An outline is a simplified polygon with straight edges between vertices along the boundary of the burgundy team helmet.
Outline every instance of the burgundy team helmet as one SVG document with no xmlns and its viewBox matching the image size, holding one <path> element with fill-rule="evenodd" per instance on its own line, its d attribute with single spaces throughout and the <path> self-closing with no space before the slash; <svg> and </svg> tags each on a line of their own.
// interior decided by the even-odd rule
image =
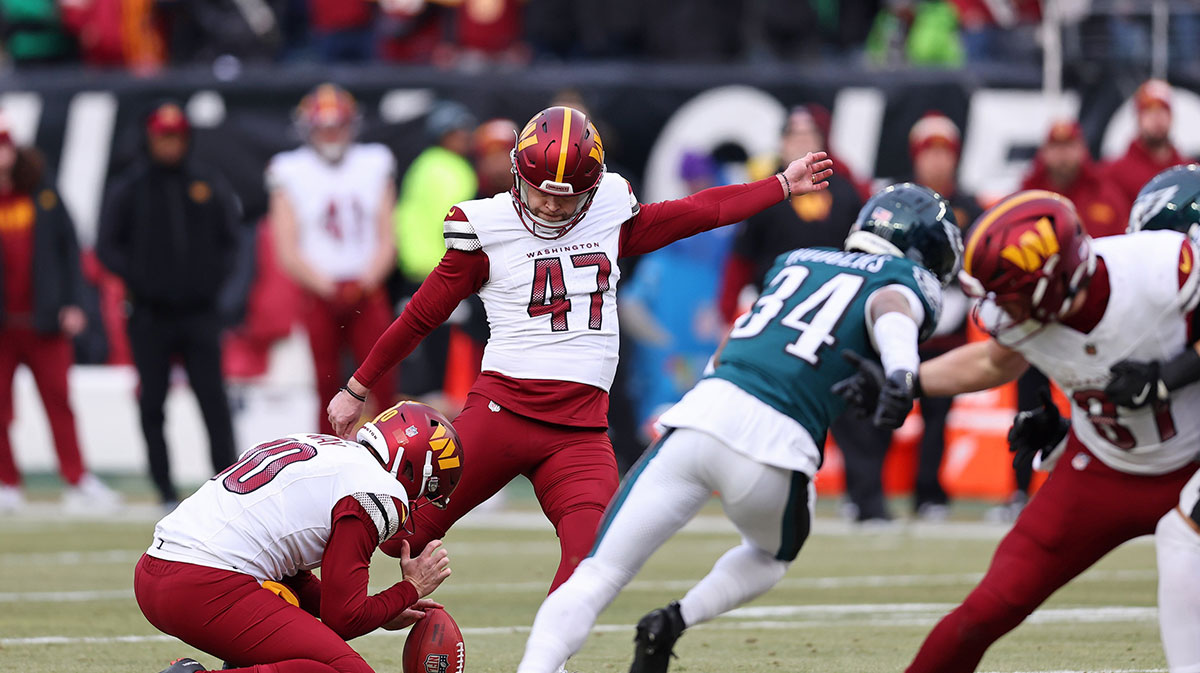
<svg viewBox="0 0 1200 673">
<path fill-rule="evenodd" d="M 437 508 L 445 508 L 461 477 L 463 467 L 462 446 L 456 431 L 444 415 L 428 405 L 411 401 L 403 401 L 379 414 L 374 420 L 363 425 L 357 433 L 357 440 L 371 449 L 383 465 L 405 488 L 413 511 L 420 505 L 419 499 L 424 498 Z"/>
<path fill-rule="evenodd" d="M 977 298 L 988 297 L 1001 306 L 1015 307 L 1027 316 L 1043 324 L 1061 319 L 1070 307 L 1075 296 L 1086 287 L 1095 270 L 1096 262 L 1090 238 L 1085 232 L 1072 202 L 1060 194 L 1043 190 L 1027 190 L 1009 196 L 994 205 L 977 220 L 968 236 L 960 282 L 965 292 Z"/>
<path fill-rule="evenodd" d="M 583 112 L 570 107 L 556 106 L 541 111 L 530 120 L 518 136 L 512 159 L 514 177 L 513 200 L 519 214 L 527 229 L 536 236 L 551 240 L 561 238 L 582 219 L 590 206 L 605 170 L 603 144 L 595 127 Z M 563 197 L 580 196 L 575 211 L 561 221 L 549 221 L 535 215 L 527 204 L 530 190 Z"/>
</svg>

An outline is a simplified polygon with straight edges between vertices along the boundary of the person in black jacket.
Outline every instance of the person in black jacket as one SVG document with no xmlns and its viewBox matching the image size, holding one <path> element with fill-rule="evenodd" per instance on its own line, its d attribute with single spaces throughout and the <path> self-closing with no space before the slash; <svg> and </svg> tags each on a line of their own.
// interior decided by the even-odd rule
<svg viewBox="0 0 1200 673">
<path fill-rule="evenodd" d="M 101 223 L 97 251 L 100 261 L 124 281 L 132 310 L 128 323 L 129 339 L 140 381 L 139 407 L 152 478 L 164 504 L 171 508 L 179 499 L 171 480 L 164 431 L 164 408 L 172 357 L 180 356 L 203 415 L 210 442 L 212 466 L 216 473 L 234 461 L 234 442 L 231 415 L 221 370 L 219 294 L 235 263 L 240 206 L 235 195 L 221 174 L 188 158 L 189 126 L 180 105 L 169 102 L 156 106 L 145 122 L 147 156 L 125 171 L 110 190 Z"/>
<path fill-rule="evenodd" d="M 63 480 L 69 485 L 63 501 L 69 510 L 111 510 L 119 504 L 121 498 L 86 470 L 80 451 L 76 425 L 68 397 L 68 370 L 74 359 L 71 338 L 83 330 L 87 320 L 80 306 L 83 284 L 74 226 L 55 191 L 42 182 L 42 160 L 34 148 L 18 148 L 0 119 L 0 512 L 19 510 L 24 504 L 20 478 L 7 432 L 13 418 L 13 380 L 17 364 L 26 364 L 33 373 L 49 420 Z"/>
</svg>

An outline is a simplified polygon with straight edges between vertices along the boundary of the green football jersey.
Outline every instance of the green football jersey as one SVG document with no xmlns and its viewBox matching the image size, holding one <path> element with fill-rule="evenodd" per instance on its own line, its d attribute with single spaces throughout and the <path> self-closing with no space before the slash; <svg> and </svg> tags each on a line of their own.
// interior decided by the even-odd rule
<svg viewBox="0 0 1200 673">
<path fill-rule="evenodd" d="M 856 369 L 840 353 L 850 349 L 865 357 L 879 359 L 866 324 L 866 301 L 876 290 L 896 284 L 908 288 L 920 299 L 925 315 L 920 330 L 921 341 L 931 336 L 941 311 L 941 287 L 934 275 L 906 258 L 809 247 L 781 254 L 767 275 L 763 291 L 751 311 L 737 320 L 710 376 L 726 379 L 802 425 L 818 446 L 822 446 L 830 423 L 844 410 L 844 402 L 830 390 L 834 383 L 855 373 Z"/>
</svg>

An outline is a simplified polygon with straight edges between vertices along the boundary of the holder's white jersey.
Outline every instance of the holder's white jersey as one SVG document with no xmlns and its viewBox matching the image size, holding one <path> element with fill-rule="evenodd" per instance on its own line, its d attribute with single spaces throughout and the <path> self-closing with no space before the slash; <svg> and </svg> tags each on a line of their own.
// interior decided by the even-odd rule
<svg viewBox="0 0 1200 673">
<path fill-rule="evenodd" d="M 508 192 L 460 204 L 451 210 L 445 224 L 447 247 L 466 251 L 483 250 L 489 261 L 489 276 L 478 293 L 484 303 L 491 332 L 481 367 L 517 379 L 542 379 L 577 382 L 609 390 L 617 366 L 619 345 L 616 290 L 620 275 L 618 262 L 622 225 L 636 213 L 638 206 L 628 182 L 618 174 L 606 173 L 584 218 L 564 236 L 553 241 L 536 237 L 524 225 Z"/>
<path fill-rule="evenodd" d="M 244 454 L 234 465 L 212 478 L 155 526 L 155 539 L 148 551 L 149 556 L 245 573 L 259 580 L 277 580 L 320 566 L 332 529 L 332 512 L 338 501 L 351 496 L 371 516 L 381 543 L 396 533 L 407 516 L 408 503 L 405 488 L 388 473 L 365 446 L 328 435 L 296 434 L 258 445 Z"/>
<path fill-rule="evenodd" d="M 272 158 L 266 173 L 267 190 L 283 189 L 294 211 L 298 226 L 300 251 L 306 263 L 336 281 L 359 279 L 367 261 L 373 256 L 377 243 L 377 224 L 384 188 L 395 174 L 395 160 L 390 150 L 383 144 L 351 144 L 340 162 L 330 164 L 308 145 L 278 154 Z"/>
<path fill-rule="evenodd" d="M 1058 384 L 1072 401 L 1071 427 L 1081 442 L 1103 462 L 1114 469 L 1133 474 L 1161 474 L 1176 470 L 1196 458 L 1200 447 L 1200 382 L 1173 391 L 1168 402 L 1136 409 L 1117 407 L 1102 392 L 1110 380 L 1110 367 L 1123 359 L 1165 361 L 1189 348 L 1197 335 L 1189 336 L 1188 322 L 1200 299 L 1200 273 L 1196 268 L 1196 249 L 1183 234 L 1171 231 L 1150 231 L 1093 240 L 1094 249 L 1107 268 L 1110 291 L 1103 317 L 1090 333 L 1085 334 L 1058 323 L 1043 325 L 1027 321 L 1001 333 L 996 340 L 1014 349 Z"/>
</svg>

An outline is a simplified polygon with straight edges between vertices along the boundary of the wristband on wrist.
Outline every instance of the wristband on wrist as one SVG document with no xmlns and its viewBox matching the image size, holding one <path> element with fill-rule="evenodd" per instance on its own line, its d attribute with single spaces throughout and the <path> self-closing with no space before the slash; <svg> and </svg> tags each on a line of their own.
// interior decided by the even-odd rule
<svg viewBox="0 0 1200 673">
<path fill-rule="evenodd" d="M 360 395 L 351 390 L 347 386 L 343 385 L 338 389 L 345 392 L 352 397 L 361 402 L 366 402 L 366 396 Z"/>
<path fill-rule="evenodd" d="M 790 200 L 793 195 L 792 189 L 789 181 L 783 173 L 779 173 L 775 175 L 777 175 L 782 182 L 786 192 L 785 200 Z"/>
<path fill-rule="evenodd" d="M 1189 346 L 1185 351 L 1162 364 L 1160 368 L 1160 377 L 1168 390 L 1173 391 L 1193 382 L 1200 380 L 1200 356 L 1193 346 Z"/>
</svg>

